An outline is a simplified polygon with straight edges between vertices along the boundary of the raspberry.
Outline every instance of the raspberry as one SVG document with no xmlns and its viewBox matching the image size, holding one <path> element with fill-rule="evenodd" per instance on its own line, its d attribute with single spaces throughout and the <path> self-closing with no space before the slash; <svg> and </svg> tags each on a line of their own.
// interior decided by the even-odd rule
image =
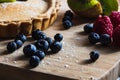
<svg viewBox="0 0 120 80">
<path fill-rule="evenodd" d="M 95 22 L 93 26 L 93 32 L 95 32 L 99 34 L 99 35 L 106 34 L 110 35 L 111 38 L 112 36 L 113 30 L 113 26 L 111 22 L 109 17 L 107 16 L 102 16 L 104 15 L 100 16 L 99 16 L 97 20 Z"/>
<path fill-rule="evenodd" d="M 110 17 L 111 21 L 113 25 L 113 29 L 115 29 L 120 23 L 120 12 L 116 11 L 112 11 L 112 12 L 109 17 Z"/>
<path fill-rule="evenodd" d="M 119 25 L 114 29 L 113 34 L 113 45 L 117 47 L 120 47 L 120 25 Z"/>
</svg>

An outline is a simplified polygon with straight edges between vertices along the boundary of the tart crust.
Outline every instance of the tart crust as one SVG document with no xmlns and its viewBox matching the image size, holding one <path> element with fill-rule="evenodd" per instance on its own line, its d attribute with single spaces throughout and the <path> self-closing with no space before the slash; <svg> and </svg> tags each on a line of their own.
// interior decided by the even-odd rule
<svg viewBox="0 0 120 80">
<path fill-rule="evenodd" d="M 48 4 L 47 10 L 41 13 L 38 14 L 40 15 L 35 16 L 31 16 L 22 20 L 21 18 L 20 21 L 17 17 L 17 19 L 8 20 L 10 19 L 6 20 L 0 20 L 0 37 L 6 38 L 11 37 L 15 37 L 17 34 L 22 33 L 26 35 L 30 35 L 32 31 L 33 30 L 37 29 L 44 30 L 50 26 L 48 25 L 50 25 L 54 22 L 57 17 L 58 11 L 60 7 L 60 0 L 41 0 L 44 1 Z M 34 2 L 34 0 L 30 0 L 26 1 L 26 3 L 30 1 L 32 1 L 33 4 Z M 16 7 L 18 5 L 13 5 Z M 6 3 L 2 3 L 0 4 L 4 4 Z M 5 4 L 9 4 L 11 3 L 7 3 Z M 4 15 L 1 17 L 5 17 Z M 32 10 L 32 5 L 31 8 Z M 14 2 L 12 3 L 14 4 Z M 15 11 L 14 13 L 16 13 Z"/>
</svg>

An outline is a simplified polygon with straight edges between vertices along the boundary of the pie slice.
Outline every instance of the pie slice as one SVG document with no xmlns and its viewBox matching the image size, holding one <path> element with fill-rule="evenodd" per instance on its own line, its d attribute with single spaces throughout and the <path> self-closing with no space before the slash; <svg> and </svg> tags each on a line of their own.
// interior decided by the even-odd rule
<svg viewBox="0 0 120 80">
<path fill-rule="evenodd" d="M 53 23 L 55 20 L 57 16 L 58 11 L 60 6 L 60 1 L 58 0 L 20 0 L 22 1 L 18 0 L 20 1 L 12 2 L 0 3 L 0 37 L 5 37 L 3 38 L 10 37 L 15 37 L 17 34 L 22 33 L 26 35 L 30 35 L 32 31 L 33 30 L 38 29 L 43 30 L 49 27 L 49 25 Z"/>
</svg>

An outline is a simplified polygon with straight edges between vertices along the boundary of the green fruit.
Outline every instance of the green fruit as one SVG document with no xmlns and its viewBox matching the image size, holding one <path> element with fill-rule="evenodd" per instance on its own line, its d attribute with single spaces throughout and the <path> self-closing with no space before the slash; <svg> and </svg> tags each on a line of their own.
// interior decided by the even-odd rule
<svg viewBox="0 0 120 80">
<path fill-rule="evenodd" d="M 17 0 L 0 0 L 0 3 L 7 2 L 15 2 Z"/>
<path fill-rule="evenodd" d="M 104 15 L 108 15 L 113 11 L 118 11 L 118 1 L 116 0 L 68 0 L 67 3 L 68 1 L 68 5 L 75 13 L 84 18 L 97 18 L 99 15 L 104 13 Z"/>
<path fill-rule="evenodd" d="M 82 17 L 89 18 L 95 18 L 99 16 L 99 14 L 103 13 L 102 10 L 102 8 L 100 2 L 96 0 L 68 0 L 68 4 L 71 9 L 77 14 Z"/>
<path fill-rule="evenodd" d="M 109 14 L 113 11 L 118 11 L 118 5 L 119 7 L 118 2 L 117 0 L 99 0 L 102 6 L 103 11 L 105 15 L 111 15 Z"/>
</svg>

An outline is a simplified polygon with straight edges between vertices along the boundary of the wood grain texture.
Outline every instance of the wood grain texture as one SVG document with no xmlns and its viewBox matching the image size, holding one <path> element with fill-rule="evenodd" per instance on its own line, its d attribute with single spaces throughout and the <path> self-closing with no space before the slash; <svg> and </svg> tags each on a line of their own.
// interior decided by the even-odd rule
<svg viewBox="0 0 120 80">
<path fill-rule="evenodd" d="M 28 44 L 35 42 L 29 37 L 28 41 L 19 49 L 12 53 L 11 54 L 7 53 L 6 48 L 7 43 L 13 40 L 14 39 L 1 39 L 0 42 L 0 79 L 8 80 L 12 79 L 10 80 L 115 80 L 118 76 L 120 72 L 120 50 L 112 48 L 106 47 L 101 46 L 99 43 L 95 45 L 91 45 L 88 41 L 88 35 L 83 32 L 83 26 L 88 22 L 87 20 L 83 20 L 79 18 L 75 15 L 74 19 L 73 20 L 74 26 L 67 30 L 64 30 L 62 23 L 62 19 L 66 10 L 69 10 L 69 8 L 66 2 L 66 0 L 61 0 L 62 3 L 61 8 L 59 12 L 58 17 L 54 24 L 51 25 L 48 29 L 44 31 L 48 36 L 53 38 L 56 33 L 60 33 L 63 34 L 64 38 L 62 42 L 63 46 L 62 50 L 59 53 L 51 55 L 47 55 L 42 61 L 36 68 L 30 68 L 29 64 L 28 66 L 28 60 L 30 59 L 26 59 L 23 54 L 23 47 Z M 93 50 L 98 50 L 100 53 L 100 57 L 96 62 L 92 63 L 89 60 L 89 53 Z"/>
</svg>

